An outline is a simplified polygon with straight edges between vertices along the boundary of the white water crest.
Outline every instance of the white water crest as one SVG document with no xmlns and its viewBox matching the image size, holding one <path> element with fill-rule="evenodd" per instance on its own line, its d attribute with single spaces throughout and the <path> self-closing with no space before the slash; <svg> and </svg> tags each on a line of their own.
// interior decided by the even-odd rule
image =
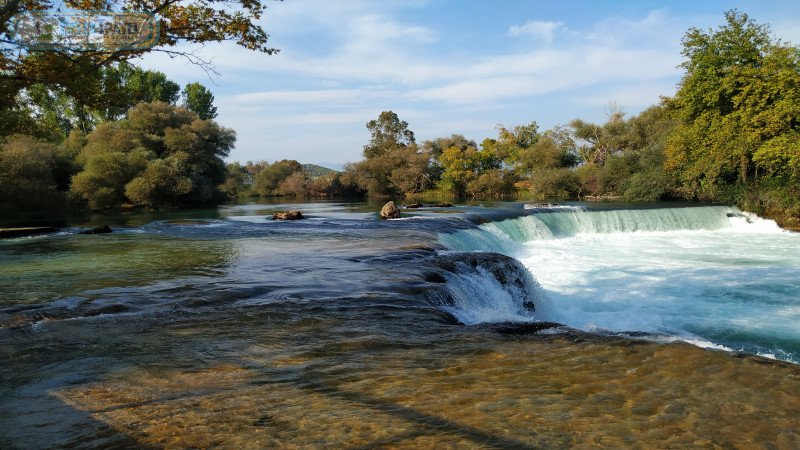
<svg viewBox="0 0 800 450">
<path fill-rule="evenodd" d="M 453 264 L 442 275 L 446 281 L 442 286 L 442 290 L 433 290 L 428 292 L 429 299 L 456 318 L 459 322 L 469 325 L 480 323 L 517 322 L 536 320 L 547 315 L 548 300 L 543 290 L 530 273 L 518 260 L 501 255 L 452 252 L 442 254 Z"/>
<path fill-rule="evenodd" d="M 800 234 L 783 231 L 772 221 L 728 207 L 699 207 L 601 211 L 538 212 L 521 218 L 481 225 L 480 229 L 441 237 L 441 242 L 457 250 L 498 252 L 514 256 L 525 265 L 543 288 L 550 303 L 545 320 L 551 320 L 584 330 L 641 331 L 676 337 L 691 342 L 706 342 L 708 347 L 750 352 L 796 362 L 800 361 Z M 481 234 L 480 239 L 472 240 L 476 232 Z"/>
</svg>

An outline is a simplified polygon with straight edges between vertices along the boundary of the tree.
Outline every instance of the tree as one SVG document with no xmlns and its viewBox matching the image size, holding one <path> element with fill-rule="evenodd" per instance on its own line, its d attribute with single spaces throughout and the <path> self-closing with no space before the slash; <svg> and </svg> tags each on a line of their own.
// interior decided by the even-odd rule
<svg viewBox="0 0 800 450">
<path fill-rule="evenodd" d="M 302 172 L 302 167 L 300 163 L 294 160 L 281 160 L 266 166 L 255 175 L 253 188 L 254 192 L 261 196 L 268 196 L 281 195 L 279 188 L 282 182 L 295 172 Z"/>
<path fill-rule="evenodd" d="M 0 211 L 5 215 L 23 212 L 37 212 L 46 211 L 51 214 L 63 210 L 65 197 L 57 190 L 57 184 L 53 176 L 56 148 L 53 144 L 25 136 L 16 135 L 7 139 L 0 148 Z"/>
<path fill-rule="evenodd" d="M 304 171 L 298 171 L 293 173 L 283 180 L 278 187 L 278 191 L 281 195 L 293 197 L 304 197 L 307 193 L 307 187 L 308 181 Z"/>
<path fill-rule="evenodd" d="M 226 177 L 224 182 L 217 188 L 230 199 L 234 199 L 238 197 L 247 195 L 249 193 L 252 186 L 251 179 L 244 166 L 237 162 L 226 164 Z"/>
<path fill-rule="evenodd" d="M 188 109 L 196 113 L 202 119 L 212 119 L 217 117 L 217 108 L 213 106 L 214 98 L 212 92 L 198 82 L 187 84 L 184 88 L 182 95 L 184 99 L 183 106 Z"/>
<path fill-rule="evenodd" d="M 73 177 L 70 190 L 78 198 L 84 201 L 91 210 L 101 210 L 120 207 L 126 201 L 125 192 L 127 184 L 139 173 L 147 167 L 150 155 L 143 149 L 137 149 L 136 151 L 124 152 L 117 151 L 100 153 L 89 157 L 82 171 Z"/>
<path fill-rule="evenodd" d="M 125 186 L 125 195 L 133 204 L 155 208 L 166 208 L 179 206 L 184 202 L 184 197 L 191 193 L 195 187 L 192 180 L 188 175 L 186 168 L 188 154 L 176 154 L 163 159 L 156 159 L 149 161 L 145 169 L 128 183 Z"/>
<path fill-rule="evenodd" d="M 222 197 L 217 186 L 225 182 L 226 172 L 223 158 L 228 155 L 235 141 L 235 133 L 211 120 L 202 120 L 193 112 L 161 102 L 139 103 L 129 111 L 127 119 L 102 124 L 86 137 L 86 144 L 75 159 L 84 169 L 72 178 L 71 191 L 93 209 L 103 209 L 117 207 L 124 203 L 155 208 L 209 204 Z"/>
<path fill-rule="evenodd" d="M 790 168 L 796 151 L 797 135 L 800 131 L 800 51 L 771 38 L 768 26 L 754 23 L 746 14 L 733 10 L 725 13 L 726 23 L 715 30 L 689 29 L 683 40 L 684 67 L 686 71 L 675 97 L 668 103 L 678 116 L 678 126 L 668 141 L 666 165 L 679 176 L 679 189 L 682 195 L 694 199 L 737 201 L 742 192 L 760 190 L 758 183 L 787 186 L 792 183 Z"/>
<path fill-rule="evenodd" d="M 371 135 L 369 144 L 363 147 L 364 160 L 346 166 L 347 179 L 352 181 L 372 195 L 389 196 L 399 196 L 421 192 L 432 185 L 431 179 L 431 154 L 418 148 L 415 142 L 414 133 L 408 127 L 408 123 L 400 120 L 393 111 L 385 111 L 380 114 L 378 119 L 370 121 L 366 125 Z"/>
<path fill-rule="evenodd" d="M 626 140 L 627 136 L 625 113 L 613 102 L 609 107 L 607 113 L 607 122 L 601 125 L 586 122 L 580 119 L 576 119 L 570 122 L 574 137 L 582 143 L 578 149 L 582 160 L 587 163 L 592 164 L 602 165 L 609 156 L 624 149 L 627 144 Z"/>
<path fill-rule="evenodd" d="M 415 143 L 414 133 L 408 127 L 408 123 L 404 121 L 400 121 L 397 115 L 391 111 L 383 111 L 377 120 L 372 120 L 365 124 L 371 135 L 369 144 L 364 147 L 364 157 L 368 159 L 380 156 L 392 150 L 402 147 L 407 147 Z"/>
<path fill-rule="evenodd" d="M 104 68 L 139 57 L 150 52 L 164 53 L 172 57 L 182 57 L 209 70 L 214 70 L 210 63 L 199 58 L 192 52 L 181 50 L 180 44 L 197 44 L 230 40 L 247 49 L 272 54 L 279 50 L 267 46 L 268 36 L 259 23 L 266 7 L 260 0 L 110 0 L 102 3 L 70 1 L 67 6 L 72 9 L 90 11 L 99 9 L 111 11 L 138 11 L 154 14 L 159 26 L 158 40 L 153 47 L 133 49 L 118 47 L 101 48 L 96 50 L 62 48 L 44 52 L 29 51 L 13 43 L 10 33 L 11 18 L 26 11 L 41 10 L 55 11 L 58 5 L 50 0 L 9 0 L 0 4 L 0 39 L 5 43 L 0 49 L 0 128 L 6 134 L 12 131 L 27 132 L 31 126 L 18 102 L 18 95 L 26 89 L 38 83 L 49 89 L 63 89 L 63 93 L 74 100 L 79 109 L 96 107 L 101 109 L 107 102 L 103 73 Z"/>
</svg>

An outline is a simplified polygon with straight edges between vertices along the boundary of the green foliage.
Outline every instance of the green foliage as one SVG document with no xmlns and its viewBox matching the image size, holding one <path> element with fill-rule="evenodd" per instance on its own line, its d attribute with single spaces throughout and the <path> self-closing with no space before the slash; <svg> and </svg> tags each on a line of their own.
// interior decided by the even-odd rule
<svg viewBox="0 0 800 450">
<path fill-rule="evenodd" d="M 22 212 L 33 212 L 46 211 L 50 213 L 56 213 L 64 209 L 65 203 L 65 198 L 58 190 L 54 175 L 57 148 L 53 144 L 25 136 L 16 135 L 5 140 L 0 148 L 0 210 L 4 216 Z"/>
<path fill-rule="evenodd" d="M 438 160 L 443 169 L 438 185 L 440 189 L 455 196 L 461 196 L 468 195 L 474 197 L 499 197 L 510 195 L 514 190 L 515 176 L 503 167 L 503 159 L 501 155 L 500 144 L 495 139 L 485 139 L 481 144 L 480 150 L 471 145 L 465 146 L 452 146 L 444 150 Z"/>
<path fill-rule="evenodd" d="M 252 185 L 252 179 L 244 166 L 237 162 L 226 164 L 226 177 L 224 182 L 217 187 L 227 198 L 232 199 L 246 196 L 251 193 L 250 189 Z"/>
<path fill-rule="evenodd" d="M 548 130 L 540 135 L 536 134 L 536 139 L 531 141 L 526 147 L 519 147 L 516 168 L 520 175 L 529 176 L 537 169 L 560 168 L 567 168 L 575 166 L 578 162 L 578 156 L 575 142 L 566 128 L 557 127 L 552 130 Z"/>
<path fill-rule="evenodd" d="M 109 49 L 105 51 L 87 51 L 83 49 L 66 49 L 59 51 L 32 52 L 13 46 L 9 28 L 11 18 L 21 12 L 31 10 L 56 10 L 61 4 L 48 0 L 6 1 L 0 12 L 0 38 L 4 43 L 0 56 L 0 68 L 4 73 L 0 94 L 0 120 L 4 134 L 30 131 L 19 115 L 18 95 L 31 86 L 40 84 L 49 89 L 60 89 L 78 105 L 102 110 L 106 107 L 113 79 L 103 76 L 104 69 L 141 56 L 151 51 L 151 47 L 135 50 Z M 72 1 L 67 6 L 72 9 L 82 10 L 137 11 L 153 14 L 158 19 L 160 31 L 155 47 L 174 56 L 183 56 L 191 62 L 208 68 L 209 64 L 176 46 L 183 44 L 198 44 L 231 40 L 245 48 L 270 54 L 279 51 L 267 46 L 268 35 L 259 23 L 266 6 L 259 0 L 234 0 L 227 2 L 190 0 L 178 2 L 166 2 L 159 0 L 110 0 L 105 2 L 89 1 Z M 148 97 L 135 99 L 139 101 L 170 101 L 170 90 L 150 91 L 146 90 Z M 159 80 L 145 79 L 142 84 L 147 85 Z"/>
<path fill-rule="evenodd" d="M 510 196 L 514 194 L 516 190 L 515 185 L 516 178 L 512 172 L 497 168 L 484 171 L 466 184 L 465 192 L 472 197 L 479 197 L 500 198 Z"/>
<path fill-rule="evenodd" d="M 539 200 L 560 200 L 573 198 L 579 193 L 579 181 L 577 173 L 569 168 L 561 167 L 550 167 L 548 168 L 541 168 L 534 171 L 530 179 L 532 184 L 531 194 L 534 199 Z"/>
<path fill-rule="evenodd" d="M 664 152 L 665 142 L 676 127 L 675 114 L 663 105 L 656 105 L 627 120 L 619 109 L 612 109 L 607 122 L 602 125 L 593 124 L 577 120 L 572 122 L 575 137 L 583 142 L 579 149 L 584 163 L 575 171 L 578 177 L 580 195 L 589 196 L 623 198 L 630 201 L 653 201 L 669 197 L 675 189 L 674 174 L 666 169 Z M 590 141 L 585 140 L 587 136 L 600 136 Z"/>
<path fill-rule="evenodd" d="M 187 84 L 184 88 L 182 94 L 184 101 L 183 106 L 187 109 L 196 113 L 202 119 L 212 119 L 217 117 L 217 108 L 213 105 L 214 97 L 210 90 L 198 82 Z"/>
<path fill-rule="evenodd" d="M 747 15 L 734 10 L 725 13 L 726 23 L 716 30 L 690 29 L 683 40 L 686 72 L 675 98 L 669 103 L 680 119 L 677 129 L 668 141 L 666 165 L 679 175 L 679 191 L 684 197 L 706 200 L 736 199 L 749 189 L 759 189 L 759 176 L 774 179 L 784 184 L 796 183 L 797 155 L 797 137 L 800 132 L 800 51 L 770 38 L 768 26 L 754 23 Z"/>
<path fill-rule="evenodd" d="M 415 142 L 414 133 L 408 127 L 408 123 L 399 119 L 396 114 L 390 111 L 383 111 L 377 119 L 366 123 L 371 135 L 370 143 L 364 147 L 364 160 L 346 166 L 346 180 L 373 195 L 387 195 L 396 196 L 411 193 L 421 192 L 429 186 L 431 180 L 430 153 L 419 149 Z"/>
<path fill-rule="evenodd" d="M 75 157 L 76 162 L 83 166 L 83 170 L 72 178 L 71 192 L 93 209 L 117 208 L 125 203 L 154 208 L 167 208 L 185 205 L 198 205 L 211 203 L 222 197 L 217 186 L 225 182 L 227 174 L 223 158 L 227 156 L 235 141 L 235 133 L 231 130 L 221 127 L 212 120 L 202 120 L 190 111 L 161 102 L 139 104 L 130 110 L 127 119 L 102 124 L 86 137 L 86 144 Z M 81 141 L 77 135 L 74 140 Z"/>
<path fill-rule="evenodd" d="M 98 153 L 89 157 L 82 171 L 72 178 L 71 191 L 76 197 L 86 202 L 91 210 L 100 210 L 119 207 L 125 202 L 125 187 L 136 175 L 147 167 L 149 155 L 144 149 L 138 149 L 130 152 L 122 152 L 118 151 Z"/>
<path fill-rule="evenodd" d="M 294 160 L 281 160 L 265 167 L 255 174 L 254 179 L 253 191 L 257 194 L 264 197 L 268 196 L 281 195 L 279 188 L 282 182 L 295 172 L 302 172 L 302 167 L 300 163 Z"/>
<path fill-rule="evenodd" d="M 371 120 L 366 124 L 371 136 L 369 144 L 364 147 L 364 157 L 368 159 L 382 156 L 387 153 L 394 150 L 407 147 L 415 143 L 415 137 L 413 132 L 408 127 L 408 123 L 404 121 L 400 121 L 397 115 L 391 111 L 383 111 L 377 120 Z"/>
<path fill-rule="evenodd" d="M 195 187 L 186 167 L 188 163 L 188 154 L 179 153 L 164 159 L 156 159 L 149 161 L 146 168 L 125 186 L 125 195 L 133 204 L 157 208 L 166 208 L 179 206 L 185 202 L 185 197 L 192 192 Z"/>
</svg>

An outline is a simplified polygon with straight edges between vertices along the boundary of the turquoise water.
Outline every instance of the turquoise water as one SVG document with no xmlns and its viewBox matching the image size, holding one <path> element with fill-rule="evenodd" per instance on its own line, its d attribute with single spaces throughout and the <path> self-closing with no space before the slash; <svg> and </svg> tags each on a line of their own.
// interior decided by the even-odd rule
<svg viewBox="0 0 800 450">
<path fill-rule="evenodd" d="M 584 330 L 597 331 L 655 333 L 662 339 L 681 339 L 701 346 L 753 353 L 794 362 L 800 361 L 800 234 L 783 231 L 773 222 L 727 207 L 707 207 L 589 211 L 579 207 L 564 210 L 532 211 L 532 215 L 481 225 L 477 230 L 464 230 L 439 238 L 453 249 L 477 251 L 497 251 L 514 256 L 528 268 L 545 292 L 547 313 L 539 319 L 551 320 Z"/>
<path fill-rule="evenodd" d="M 630 205 L 583 205 L 546 209 L 525 209 L 521 203 L 473 204 L 444 209 L 406 210 L 403 220 L 379 221 L 375 203 L 324 202 L 274 205 L 246 204 L 205 211 L 92 218 L 93 225 L 111 224 L 115 231 L 107 235 L 79 235 L 82 223 L 45 236 L 0 240 L 0 448 L 210 448 L 367 448 L 387 446 L 426 448 L 559 448 L 584 446 L 627 447 L 634 441 L 647 448 L 721 446 L 749 448 L 762 441 L 796 449 L 800 443 L 800 366 L 751 356 L 737 358 L 671 340 L 798 361 L 798 235 L 784 232 L 767 221 L 724 207 L 630 209 Z M 297 222 L 271 221 L 273 210 L 300 209 L 309 219 Z"/>
</svg>

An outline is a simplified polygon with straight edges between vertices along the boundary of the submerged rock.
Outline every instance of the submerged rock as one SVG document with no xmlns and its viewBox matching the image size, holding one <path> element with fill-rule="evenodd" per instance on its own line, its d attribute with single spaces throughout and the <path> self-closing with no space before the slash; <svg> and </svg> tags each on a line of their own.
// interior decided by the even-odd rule
<svg viewBox="0 0 800 450">
<path fill-rule="evenodd" d="M 453 205 L 449 203 L 435 203 L 437 204 L 432 204 L 431 207 L 440 208 L 448 208 L 453 207 Z"/>
<path fill-rule="evenodd" d="M 274 213 L 272 217 L 273 220 L 300 220 L 305 218 L 300 211 L 293 210 L 291 211 L 282 211 Z"/>
<path fill-rule="evenodd" d="M 381 219 L 393 219 L 400 218 L 400 209 L 395 205 L 394 201 L 389 201 L 381 208 L 380 215 Z"/>
<path fill-rule="evenodd" d="M 424 207 L 424 205 L 420 203 L 416 203 L 412 204 L 404 205 L 404 208 L 411 209 L 416 209 Z"/>
<path fill-rule="evenodd" d="M 97 227 L 79 232 L 78 234 L 104 234 L 111 233 L 114 231 L 107 225 L 102 225 L 104 226 Z"/>
</svg>

